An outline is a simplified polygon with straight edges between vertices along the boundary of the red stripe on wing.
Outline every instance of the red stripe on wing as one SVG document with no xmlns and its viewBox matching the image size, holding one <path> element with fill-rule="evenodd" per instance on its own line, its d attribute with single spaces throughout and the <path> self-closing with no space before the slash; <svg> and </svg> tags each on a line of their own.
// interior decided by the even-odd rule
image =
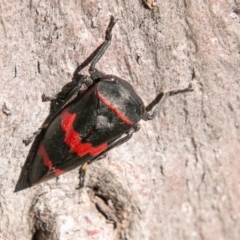
<svg viewBox="0 0 240 240">
<path fill-rule="evenodd" d="M 67 109 L 62 112 L 62 113 L 60 117 L 61 119 L 61 127 L 62 129 L 65 133 L 65 137 L 64 142 L 71 148 L 71 152 L 75 152 L 77 155 L 81 157 L 87 154 L 89 154 L 92 156 L 97 156 L 107 148 L 107 143 L 105 143 L 97 147 L 93 147 L 91 143 L 82 143 L 81 140 L 81 134 L 74 130 L 73 125 L 74 122 L 76 118 L 76 113 L 69 113 Z"/>
<path fill-rule="evenodd" d="M 110 109 L 124 122 L 127 124 L 131 125 L 134 123 L 130 120 L 122 113 L 121 112 L 118 108 L 110 103 L 103 95 L 98 92 L 98 96 L 101 101 Z"/>
</svg>

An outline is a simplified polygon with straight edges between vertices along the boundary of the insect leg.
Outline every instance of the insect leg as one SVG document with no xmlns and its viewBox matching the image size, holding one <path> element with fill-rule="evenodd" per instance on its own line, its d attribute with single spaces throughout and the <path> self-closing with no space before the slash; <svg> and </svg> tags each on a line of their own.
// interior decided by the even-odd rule
<svg viewBox="0 0 240 240">
<path fill-rule="evenodd" d="M 100 46 L 99 50 L 94 57 L 89 69 L 89 73 L 90 73 L 92 79 L 95 80 L 104 76 L 104 74 L 100 72 L 100 71 L 95 68 L 95 66 L 97 63 L 102 57 L 111 43 L 112 35 L 112 30 L 116 22 L 116 21 L 113 16 L 111 16 L 109 24 L 105 34 L 105 40 L 101 46 Z"/>
<path fill-rule="evenodd" d="M 192 84 L 188 84 L 190 85 L 186 88 L 178 90 L 174 90 L 167 92 L 163 93 L 163 95 L 162 97 L 153 111 L 153 112 L 154 113 L 150 114 L 146 111 L 142 118 L 144 121 L 145 119 L 145 121 L 154 119 L 160 111 L 164 103 L 169 96 L 172 96 L 182 93 L 193 91 Z"/>
<path fill-rule="evenodd" d="M 30 144 L 37 135 L 41 132 L 41 128 L 40 128 L 35 132 L 31 135 L 31 136 L 27 138 L 22 140 L 22 141 L 25 145 L 26 146 Z"/>
<path fill-rule="evenodd" d="M 22 141 L 25 145 L 26 146 L 30 144 L 37 135 L 39 135 L 43 130 L 44 132 L 46 128 L 47 130 L 48 124 L 46 121 L 40 128 L 29 137 L 25 139 L 22 140 Z"/>
<path fill-rule="evenodd" d="M 134 125 L 133 128 L 129 130 L 129 131 L 126 136 L 110 144 L 106 151 L 108 151 L 126 142 L 132 137 L 133 133 L 134 133 L 140 129 L 140 127 L 137 123 L 135 127 Z"/>
</svg>

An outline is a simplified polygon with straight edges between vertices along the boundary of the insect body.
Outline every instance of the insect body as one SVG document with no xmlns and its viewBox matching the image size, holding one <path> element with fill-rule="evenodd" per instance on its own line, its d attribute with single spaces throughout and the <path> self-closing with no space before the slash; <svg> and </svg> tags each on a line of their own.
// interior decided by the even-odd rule
<svg viewBox="0 0 240 240">
<path fill-rule="evenodd" d="M 27 160 L 29 163 L 27 178 L 30 186 L 57 176 L 77 167 L 88 164 L 97 159 L 114 147 L 123 143 L 130 139 L 133 133 L 140 129 L 138 123 L 141 119 L 146 120 L 152 120 L 158 113 L 163 103 L 168 96 L 184 92 L 190 91 L 191 87 L 181 90 L 164 93 L 162 98 L 151 115 L 146 110 L 142 100 L 136 93 L 132 86 L 126 81 L 112 75 L 105 75 L 94 67 L 104 54 L 111 42 L 111 32 L 116 22 L 112 16 L 106 32 L 105 41 L 94 54 L 89 70 L 90 76 L 86 76 L 79 74 L 77 79 L 69 84 L 59 93 L 55 99 L 49 99 L 44 96 L 44 100 L 51 100 L 51 116 L 46 120 L 36 138 L 34 151 L 30 152 Z M 27 144 L 31 141 L 24 141 Z M 82 65 L 78 69 L 82 70 Z"/>
</svg>

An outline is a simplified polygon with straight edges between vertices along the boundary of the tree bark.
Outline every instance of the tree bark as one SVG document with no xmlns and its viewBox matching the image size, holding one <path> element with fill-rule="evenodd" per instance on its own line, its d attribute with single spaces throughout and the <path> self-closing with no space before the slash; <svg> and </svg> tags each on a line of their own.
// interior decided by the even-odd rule
<svg viewBox="0 0 240 240">
<path fill-rule="evenodd" d="M 47 239 L 51 240 L 84 239 L 170 239 L 197 239 L 240 239 L 240 164 L 239 160 L 240 150 L 239 128 L 240 120 L 240 1 L 201 1 L 197 0 L 148 2 L 152 8 L 148 9 L 142 1 L 88 1 L 84 0 L 70 1 L 12 1 L 0 0 L 0 42 L 1 94 L 0 103 L 2 107 L 0 114 L 1 123 L 0 206 L 0 239 Z M 112 44 L 96 67 L 108 74 L 113 74 L 129 81 L 146 104 L 150 103 L 159 92 L 187 87 L 190 82 L 194 85 L 194 91 L 169 98 L 158 117 L 148 122 L 141 122 L 141 129 L 125 144 L 109 152 L 106 158 L 91 165 L 87 173 L 84 189 L 78 189 L 78 169 L 74 170 L 54 179 L 16 193 L 14 189 L 30 148 L 23 145 L 22 140 L 37 130 L 48 115 L 49 104 L 40 102 L 42 93 L 53 96 L 59 92 L 64 84 L 70 81 L 75 70 L 104 40 L 104 35 L 111 14 L 119 19 L 113 31 Z M 86 67 L 84 74 L 88 74 Z"/>
</svg>

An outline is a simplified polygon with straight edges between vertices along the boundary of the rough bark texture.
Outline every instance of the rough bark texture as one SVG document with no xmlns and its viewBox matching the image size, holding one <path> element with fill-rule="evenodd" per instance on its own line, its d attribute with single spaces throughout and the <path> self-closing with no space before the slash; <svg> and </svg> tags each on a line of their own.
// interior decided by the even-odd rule
<svg viewBox="0 0 240 240">
<path fill-rule="evenodd" d="M 1 125 L 0 204 L 0 239 L 23 240 L 35 239 L 63 240 L 78 239 L 185 239 L 236 239 L 240 239 L 240 156 L 239 128 L 240 120 L 240 1 L 220 0 L 199 1 L 187 0 L 157 1 L 153 9 L 147 9 L 141 0 L 123 1 L 64 0 L 54 1 L 33 0 L 25 1 L 0 0 L 0 50 L 1 88 L 0 103 L 3 107 L 0 116 Z M 55 179 L 17 193 L 13 192 L 29 149 L 22 144 L 22 139 L 34 132 L 47 117 L 49 105 L 41 102 L 41 94 L 55 95 L 65 83 L 69 82 L 76 67 L 102 43 L 105 30 L 111 14 L 119 20 L 113 32 L 112 45 L 98 65 L 99 69 L 126 79 L 133 85 L 146 104 L 150 102 L 158 92 L 186 87 L 192 81 L 194 85 L 194 92 L 180 95 L 170 98 L 157 118 L 150 122 L 142 122 L 140 131 L 128 142 L 110 152 L 106 158 L 92 165 L 87 175 L 85 188 L 78 190 L 78 169 Z"/>
</svg>

